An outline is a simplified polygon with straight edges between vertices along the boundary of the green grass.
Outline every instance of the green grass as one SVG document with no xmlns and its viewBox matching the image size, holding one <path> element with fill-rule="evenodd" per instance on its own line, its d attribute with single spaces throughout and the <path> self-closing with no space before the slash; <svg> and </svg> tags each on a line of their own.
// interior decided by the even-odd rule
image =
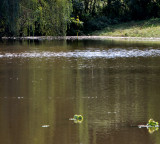
<svg viewBox="0 0 160 144">
<path fill-rule="evenodd" d="M 134 21 L 126 23 L 118 24 L 110 26 L 107 27 L 99 31 L 96 31 L 91 34 L 92 35 L 103 36 L 107 36 L 124 37 L 160 37 L 160 18 L 155 18 L 157 19 L 153 19 L 141 21 Z"/>
</svg>

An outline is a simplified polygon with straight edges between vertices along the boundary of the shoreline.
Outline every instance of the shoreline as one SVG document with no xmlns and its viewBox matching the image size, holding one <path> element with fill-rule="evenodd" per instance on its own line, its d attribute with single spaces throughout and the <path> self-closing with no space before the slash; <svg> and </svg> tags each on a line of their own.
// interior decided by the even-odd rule
<svg viewBox="0 0 160 144">
<path fill-rule="evenodd" d="M 46 40 L 114 40 L 121 41 L 119 40 L 126 41 L 146 41 L 150 42 L 149 41 L 153 42 L 154 41 L 158 42 L 159 41 L 160 43 L 160 37 L 121 37 L 105 36 L 77 36 L 79 37 L 75 36 L 31 36 L 27 37 L 2 37 L 2 40 L 37 40 L 41 41 Z"/>
</svg>

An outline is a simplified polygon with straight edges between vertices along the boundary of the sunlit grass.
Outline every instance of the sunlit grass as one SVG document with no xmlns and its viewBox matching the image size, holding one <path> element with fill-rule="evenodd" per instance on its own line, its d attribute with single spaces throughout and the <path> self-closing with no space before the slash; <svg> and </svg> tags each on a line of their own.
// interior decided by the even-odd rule
<svg viewBox="0 0 160 144">
<path fill-rule="evenodd" d="M 151 19 L 149 20 L 140 21 L 136 22 L 134 21 L 126 23 L 120 24 L 109 26 L 105 28 L 102 30 L 93 32 L 92 35 L 107 36 L 125 37 L 160 37 L 160 19 Z"/>
</svg>

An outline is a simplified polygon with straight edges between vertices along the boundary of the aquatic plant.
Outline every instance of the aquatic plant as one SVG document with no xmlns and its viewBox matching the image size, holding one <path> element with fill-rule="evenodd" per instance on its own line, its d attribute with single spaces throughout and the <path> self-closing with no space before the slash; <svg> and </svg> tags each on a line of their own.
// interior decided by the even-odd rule
<svg viewBox="0 0 160 144">
<path fill-rule="evenodd" d="M 160 125 L 159 124 L 159 123 L 154 121 L 153 119 L 150 119 L 147 124 L 148 126 L 152 126 L 152 127 Z"/>
<path fill-rule="evenodd" d="M 80 115 L 75 114 L 74 117 L 75 120 L 83 121 L 83 117 L 84 116 Z"/>
<path fill-rule="evenodd" d="M 75 114 L 74 117 L 69 119 L 69 120 L 73 120 L 75 124 L 76 123 L 81 123 L 83 121 L 83 117 L 84 116 Z"/>
</svg>

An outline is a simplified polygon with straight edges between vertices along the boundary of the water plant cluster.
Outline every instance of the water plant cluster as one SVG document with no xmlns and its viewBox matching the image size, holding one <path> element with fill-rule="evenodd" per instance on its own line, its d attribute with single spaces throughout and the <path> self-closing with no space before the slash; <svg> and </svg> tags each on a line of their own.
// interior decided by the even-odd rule
<svg viewBox="0 0 160 144">
<path fill-rule="evenodd" d="M 74 117 L 75 120 L 83 121 L 83 117 L 84 116 L 80 115 L 75 114 Z"/>
<path fill-rule="evenodd" d="M 151 134 L 155 132 L 156 131 L 158 131 L 159 127 L 159 123 L 153 120 L 154 119 L 149 119 L 148 123 L 147 124 L 147 128 L 149 133 Z"/>
<path fill-rule="evenodd" d="M 71 117 L 69 120 L 73 120 L 75 124 L 76 123 L 82 123 L 83 119 L 83 117 L 84 116 L 80 115 L 75 114 L 72 119 Z"/>
<path fill-rule="evenodd" d="M 154 127 L 159 126 L 159 123 L 154 121 L 153 119 L 150 119 L 147 124 L 147 126 L 151 126 Z"/>
</svg>

